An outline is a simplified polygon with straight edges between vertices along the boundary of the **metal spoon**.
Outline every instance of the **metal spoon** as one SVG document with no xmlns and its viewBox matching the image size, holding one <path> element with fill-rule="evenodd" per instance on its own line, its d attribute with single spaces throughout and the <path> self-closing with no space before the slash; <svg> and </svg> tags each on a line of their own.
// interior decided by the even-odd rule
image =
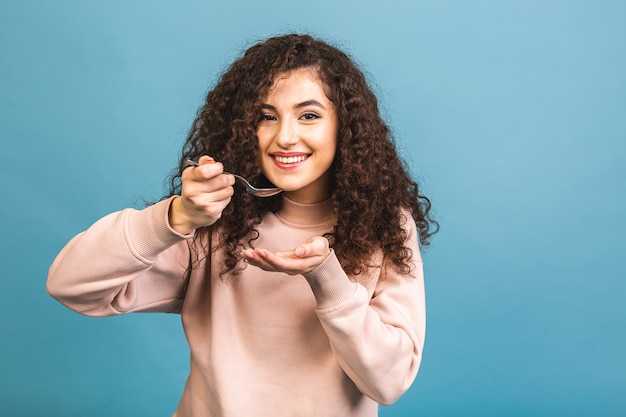
<svg viewBox="0 0 626 417">
<path fill-rule="evenodd" d="M 257 188 L 253 186 L 242 176 L 224 171 L 223 174 L 231 175 L 243 182 L 245 186 L 247 192 L 252 195 L 258 197 L 269 197 L 280 193 L 284 190 L 280 188 Z M 193 166 L 199 166 L 199 164 L 193 160 L 187 159 L 186 161 L 188 165 Z"/>
</svg>

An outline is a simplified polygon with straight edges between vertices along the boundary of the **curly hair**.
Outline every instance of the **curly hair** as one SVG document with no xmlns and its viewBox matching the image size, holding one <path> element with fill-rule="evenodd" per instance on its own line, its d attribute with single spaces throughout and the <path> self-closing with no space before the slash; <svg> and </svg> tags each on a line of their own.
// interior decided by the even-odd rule
<svg viewBox="0 0 626 417">
<path fill-rule="evenodd" d="M 347 274 L 358 275 L 368 267 L 367 260 L 375 251 L 381 249 L 385 262 L 406 273 L 410 272 L 411 251 L 405 244 L 407 238 L 402 210 L 410 212 L 417 226 L 420 244 L 428 246 L 430 238 L 438 229 L 438 224 L 430 216 L 431 202 L 419 192 L 418 184 L 412 180 L 404 163 L 398 155 L 390 130 L 380 115 L 377 98 L 370 88 L 363 73 L 345 53 L 322 41 L 307 35 L 291 34 L 270 38 L 251 47 L 224 72 L 200 109 L 187 137 L 179 164 L 170 181 L 170 196 L 180 193 L 182 172 L 186 167 L 186 160 L 208 155 L 223 163 L 225 170 L 238 173 L 258 184 L 268 183 L 257 162 L 258 146 L 256 132 L 260 114 L 260 105 L 278 76 L 302 68 L 313 69 L 323 83 L 325 92 L 337 111 L 338 125 L 337 150 L 331 173 L 334 180 L 331 195 L 337 220 L 332 231 L 326 235 Z M 278 211 L 282 200 L 280 196 L 262 199 L 241 192 L 235 193 L 217 223 L 196 232 L 196 241 L 211 242 L 212 230 L 220 230 L 218 245 L 212 249 L 205 244 L 205 250 L 225 249 L 225 269 L 220 273 L 238 273 L 241 249 L 252 245 L 258 234 L 257 227 L 266 213 Z"/>
</svg>

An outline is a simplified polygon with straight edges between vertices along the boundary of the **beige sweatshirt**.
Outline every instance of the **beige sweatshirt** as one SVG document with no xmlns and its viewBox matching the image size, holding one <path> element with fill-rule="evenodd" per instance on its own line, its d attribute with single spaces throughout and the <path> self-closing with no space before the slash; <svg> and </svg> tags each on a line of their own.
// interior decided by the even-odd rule
<svg viewBox="0 0 626 417">
<path fill-rule="evenodd" d="M 60 253 L 50 268 L 47 289 L 52 296 L 71 309 L 85 315 L 106 316 L 143 311 L 180 313 L 191 353 L 190 373 L 174 417 L 214 417 L 377 416 L 379 404 L 391 404 L 412 385 L 420 364 L 425 332 L 425 307 L 422 265 L 414 222 L 408 214 L 406 224 L 415 265 L 412 276 L 401 275 L 393 268 L 381 268 L 381 255 L 373 257 L 377 266 L 356 277 L 347 276 L 333 252 L 319 267 L 304 276 L 266 272 L 249 265 L 239 276 L 219 278 L 224 253 L 218 251 L 196 262 L 188 279 L 185 273 L 190 261 L 191 236 L 180 235 L 170 228 L 167 218 L 170 199 L 141 210 L 128 209 L 108 215 L 72 239 Z M 332 229 L 333 217 L 330 202 L 304 206 L 284 198 L 283 207 L 277 214 L 268 214 L 258 228 L 260 235 L 254 246 L 274 251 L 290 249 Z"/>
</svg>

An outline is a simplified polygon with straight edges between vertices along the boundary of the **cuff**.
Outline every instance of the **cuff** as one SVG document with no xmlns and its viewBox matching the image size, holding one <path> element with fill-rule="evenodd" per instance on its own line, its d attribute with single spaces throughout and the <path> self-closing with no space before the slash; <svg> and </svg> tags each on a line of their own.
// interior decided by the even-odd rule
<svg viewBox="0 0 626 417">
<path fill-rule="evenodd" d="M 174 197 L 158 202 L 142 210 L 133 210 L 129 212 L 127 222 L 127 230 L 129 242 L 132 248 L 136 251 L 137 255 L 150 261 L 154 260 L 162 251 L 179 242 L 193 237 L 194 233 L 183 235 L 175 231 L 169 224 L 168 215 L 169 209 Z"/>
<path fill-rule="evenodd" d="M 325 260 L 317 267 L 313 270 L 303 275 L 311 287 L 317 302 L 317 310 L 332 310 L 340 308 L 350 299 L 357 289 L 357 284 L 350 281 L 340 264 L 335 253 L 331 248 L 331 252 Z"/>
</svg>

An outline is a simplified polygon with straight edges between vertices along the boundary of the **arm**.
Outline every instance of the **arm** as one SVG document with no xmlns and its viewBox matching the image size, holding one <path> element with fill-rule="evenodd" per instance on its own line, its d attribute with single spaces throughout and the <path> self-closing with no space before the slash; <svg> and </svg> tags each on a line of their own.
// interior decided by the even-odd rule
<svg viewBox="0 0 626 417">
<path fill-rule="evenodd" d="M 420 365 L 425 333 L 425 302 L 421 261 L 415 263 L 414 277 L 400 275 L 389 267 L 381 277 L 371 299 L 364 286 L 350 282 L 333 254 L 317 269 L 305 275 L 313 290 L 317 301 L 317 314 L 329 338 L 332 347 L 342 368 L 363 393 L 383 405 L 388 405 L 396 401 L 413 383 Z"/>
<path fill-rule="evenodd" d="M 129 209 L 111 214 L 98 221 L 87 230 L 73 238 L 61 251 L 50 267 L 46 290 L 55 298 L 69 308 L 82 314 L 97 316 L 114 315 L 136 311 L 177 311 L 181 305 L 185 289 L 184 275 L 189 261 L 189 252 L 186 239 L 192 236 L 177 233 L 168 225 L 168 210 L 172 199 L 155 204 L 141 211 Z"/>
<path fill-rule="evenodd" d="M 376 288 L 371 298 L 365 287 L 351 281 L 343 270 L 334 252 L 328 249 L 327 240 L 318 236 L 291 251 L 274 253 L 261 249 L 242 251 L 247 261 L 263 269 L 303 275 L 311 286 L 317 302 L 317 314 L 340 364 L 344 371 L 365 395 L 384 405 L 393 403 L 409 388 L 416 376 L 420 365 L 425 334 L 425 303 L 423 273 L 415 223 L 409 213 L 405 213 L 408 239 L 406 245 L 413 251 L 413 267 L 412 276 L 402 275 L 390 266 L 382 268 Z"/>
<path fill-rule="evenodd" d="M 176 312 L 180 310 L 185 294 L 184 276 L 189 262 L 189 251 L 186 240 L 192 236 L 195 229 L 215 223 L 232 196 L 234 177 L 222 174 L 223 166 L 206 155 L 199 159 L 202 166 L 186 169 L 182 174 L 181 196 L 176 196 L 140 211 L 128 209 L 105 217 L 70 241 L 57 257 L 50 268 L 47 289 L 52 296 L 71 309 L 83 314 L 96 316 L 121 314 L 136 311 L 159 311 Z"/>
</svg>

